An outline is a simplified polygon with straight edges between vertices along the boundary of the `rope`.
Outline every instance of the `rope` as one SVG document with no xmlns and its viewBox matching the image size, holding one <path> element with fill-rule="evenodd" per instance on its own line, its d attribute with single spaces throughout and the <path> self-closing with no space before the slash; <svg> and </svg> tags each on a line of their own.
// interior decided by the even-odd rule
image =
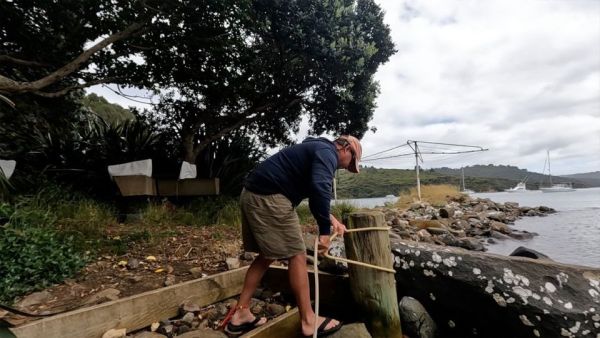
<svg viewBox="0 0 600 338">
<path fill-rule="evenodd" d="M 319 279 L 318 277 L 319 273 L 317 261 L 318 251 L 318 244 L 319 236 L 315 237 L 313 262 L 315 289 L 315 316 L 314 325 L 313 338 L 317 338 L 317 322 L 319 315 Z M 323 256 L 333 260 L 345 262 L 349 264 L 354 264 L 386 272 L 396 273 L 396 270 L 362 262 L 339 257 L 332 256 L 326 251 Z M 346 230 L 347 233 L 366 231 L 389 231 L 390 227 L 365 227 L 367 228 L 362 228 Z M 335 232 L 330 238 L 330 244 L 338 234 Z"/>
</svg>

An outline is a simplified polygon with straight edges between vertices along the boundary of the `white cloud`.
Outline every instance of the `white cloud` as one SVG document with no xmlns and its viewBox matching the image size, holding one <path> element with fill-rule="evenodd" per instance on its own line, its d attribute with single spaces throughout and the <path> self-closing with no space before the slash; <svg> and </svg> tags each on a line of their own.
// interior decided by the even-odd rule
<svg viewBox="0 0 600 338">
<path fill-rule="evenodd" d="M 407 139 L 478 145 L 491 149 L 484 153 L 455 156 L 424 156 L 426 167 L 446 166 L 457 167 L 475 164 L 511 164 L 534 171 L 542 171 L 546 150 L 550 150 L 553 163 L 553 173 L 560 174 L 600 170 L 600 58 L 600 1 L 405 1 L 377 1 L 386 12 L 385 22 L 390 25 L 393 39 L 398 51 L 375 75 L 382 89 L 372 124 L 378 128 L 377 134 L 368 133 L 363 140 L 366 155 L 404 143 Z M 379 166 L 408 168 L 414 166 L 414 160 L 408 157 L 372 163 Z"/>
</svg>

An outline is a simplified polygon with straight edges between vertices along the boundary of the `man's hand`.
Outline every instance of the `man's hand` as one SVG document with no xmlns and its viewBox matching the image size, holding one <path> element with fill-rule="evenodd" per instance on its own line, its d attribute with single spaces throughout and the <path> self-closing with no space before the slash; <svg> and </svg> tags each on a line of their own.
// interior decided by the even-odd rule
<svg viewBox="0 0 600 338">
<path fill-rule="evenodd" d="M 324 255 L 328 251 L 330 244 L 330 236 L 328 235 L 320 235 L 319 238 L 318 249 L 317 247 L 318 252 L 320 255 Z"/>
<path fill-rule="evenodd" d="M 345 231 L 347 230 L 345 225 L 337 220 L 333 215 L 330 215 L 330 219 L 334 233 L 337 233 L 340 237 L 344 235 Z"/>
</svg>

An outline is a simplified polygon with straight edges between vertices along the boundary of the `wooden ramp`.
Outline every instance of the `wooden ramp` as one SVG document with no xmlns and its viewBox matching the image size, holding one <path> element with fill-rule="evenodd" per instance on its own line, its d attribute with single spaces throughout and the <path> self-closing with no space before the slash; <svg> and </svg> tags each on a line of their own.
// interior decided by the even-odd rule
<svg viewBox="0 0 600 338">
<path fill-rule="evenodd" d="M 125 328 L 130 332 L 147 327 L 152 323 L 167 318 L 172 318 L 178 315 L 179 305 L 185 301 L 191 301 L 202 307 L 236 296 L 241 292 L 247 267 L 245 267 L 190 281 L 105 303 L 60 314 L 11 328 L 0 328 L 0 338 L 31 338 L 35 337 L 54 338 L 80 338 L 84 337 L 99 338 L 108 330 L 116 328 Z M 321 294 L 321 314 L 332 315 L 347 321 L 355 317 L 352 312 L 353 304 L 351 299 L 347 277 L 321 273 L 319 277 Z M 242 337 L 266 338 L 297 337 L 300 333 L 300 323 L 297 307 L 293 309 Z M 263 279 L 263 284 L 272 290 L 291 295 L 286 268 L 270 267 Z M 313 273 L 309 272 L 312 293 Z"/>
</svg>

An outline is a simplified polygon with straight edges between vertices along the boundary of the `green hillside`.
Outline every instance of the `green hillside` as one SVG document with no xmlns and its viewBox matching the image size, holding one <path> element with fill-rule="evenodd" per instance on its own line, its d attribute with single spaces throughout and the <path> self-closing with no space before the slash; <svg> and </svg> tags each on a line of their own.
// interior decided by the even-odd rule
<svg viewBox="0 0 600 338">
<path fill-rule="evenodd" d="M 338 171 L 338 181 L 337 192 L 339 198 L 357 198 L 380 197 L 388 195 L 397 195 L 402 191 L 410 189 L 416 185 L 416 176 L 414 170 L 369 168 L 362 167 L 360 173 L 356 175 L 343 170 Z M 513 180 L 498 178 L 470 177 L 465 176 L 465 183 L 466 187 L 475 191 L 501 191 L 513 186 L 517 183 Z M 425 170 L 420 173 L 421 184 L 448 184 L 460 186 L 460 176 L 447 175 L 436 172 L 433 170 Z"/>
<path fill-rule="evenodd" d="M 93 93 L 89 93 L 91 94 L 86 95 L 82 100 L 83 105 L 102 118 L 106 121 L 110 123 L 117 123 L 126 120 L 131 120 L 135 119 L 134 115 L 127 109 L 124 108 L 119 105 L 110 103 L 103 97 L 97 95 Z"/>
<path fill-rule="evenodd" d="M 339 198 L 358 198 L 381 197 L 388 195 L 398 195 L 401 191 L 410 189 L 416 185 L 416 175 L 414 170 L 398 169 L 385 169 L 370 167 L 361 167 L 361 174 L 355 175 L 343 170 L 338 171 L 338 181 L 337 192 Z M 513 187 L 527 176 L 527 188 L 531 190 L 537 190 L 541 185 L 548 184 L 548 177 L 544 175 L 527 171 L 513 166 L 476 165 L 464 168 L 466 188 L 479 192 L 502 191 Z M 438 168 L 436 169 L 422 170 L 420 174 L 421 184 L 443 184 L 460 185 L 461 169 Z M 580 174 L 566 177 L 552 176 L 553 183 L 572 182 L 575 188 L 580 188 L 600 186 L 600 179 L 596 180 L 593 176 L 594 173 Z"/>
<path fill-rule="evenodd" d="M 600 186 L 600 171 L 596 171 L 594 172 L 582 173 L 578 174 L 568 175 L 563 175 L 562 177 L 573 179 L 577 180 L 589 185 L 590 186 Z"/>
</svg>

